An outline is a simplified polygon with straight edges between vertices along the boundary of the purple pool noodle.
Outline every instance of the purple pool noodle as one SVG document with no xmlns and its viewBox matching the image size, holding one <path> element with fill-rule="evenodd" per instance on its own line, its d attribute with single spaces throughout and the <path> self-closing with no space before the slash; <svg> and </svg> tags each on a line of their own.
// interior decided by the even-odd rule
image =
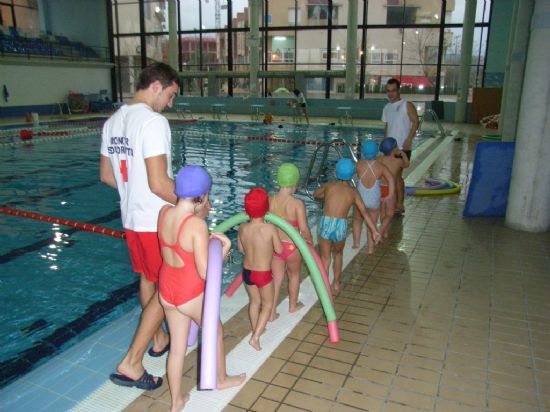
<svg viewBox="0 0 550 412">
<path fill-rule="evenodd" d="M 188 346 L 192 346 L 196 343 L 198 332 L 198 326 L 192 319 L 191 322 L 188 337 Z"/>
<path fill-rule="evenodd" d="M 204 297 L 202 323 L 201 348 L 200 389 L 215 389 L 217 385 L 216 371 L 217 369 L 217 336 L 219 320 L 221 292 L 221 282 L 223 257 L 222 252 L 222 245 L 220 239 L 212 238 L 209 243 L 209 248 L 207 268 L 206 284 Z"/>
</svg>

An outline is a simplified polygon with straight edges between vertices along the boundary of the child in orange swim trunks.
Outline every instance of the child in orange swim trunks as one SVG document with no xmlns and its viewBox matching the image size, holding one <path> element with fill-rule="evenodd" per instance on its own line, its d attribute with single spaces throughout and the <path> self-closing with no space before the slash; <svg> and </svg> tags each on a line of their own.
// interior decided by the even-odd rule
<svg viewBox="0 0 550 412">
<path fill-rule="evenodd" d="M 398 148 L 397 141 L 392 137 L 385 137 L 379 145 L 379 150 L 384 154 L 376 159 L 389 170 L 396 182 L 402 174 L 403 169 L 409 167 L 409 159 L 405 151 Z M 381 188 L 382 193 L 381 210 L 381 219 L 382 223 L 380 232 L 383 237 L 387 238 L 390 225 L 394 215 L 395 204 L 397 199 L 397 192 L 394 193 L 394 196 L 390 196 L 388 183 L 386 179 L 382 177 Z"/>
<path fill-rule="evenodd" d="M 166 206 L 161 209 L 158 221 L 158 235 L 163 261 L 159 275 L 159 291 L 160 301 L 164 309 L 170 333 L 170 350 L 167 362 L 167 373 L 172 404 L 171 411 L 180 411 L 190 396 L 181 394 L 181 384 L 189 331 L 191 319 L 200 326 L 201 322 L 208 254 L 209 233 L 205 219 L 209 209 L 208 195 L 211 187 L 211 179 L 207 171 L 199 166 L 186 166 L 177 173 L 175 184 L 175 193 L 178 199 L 175 206 Z M 217 389 L 223 389 L 243 384 L 246 375 L 227 376 L 225 366 L 225 356 L 218 356 L 217 373 Z M 231 242 L 224 234 L 212 234 L 222 242 L 224 258 L 231 247 Z M 224 354 L 222 324 L 218 325 L 218 353 Z"/>
<path fill-rule="evenodd" d="M 259 339 L 264 330 L 271 314 L 274 293 L 271 263 L 273 256 L 273 252 L 281 253 L 283 248 L 275 226 L 262 220 L 269 209 L 269 197 L 265 189 L 253 187 L 245 197 L 245 211 L 250 218 L 250 222 L 241 224 L 239 228 L 238 239 L 238 249 L 244 253 L 243 268 L 243 278 L 249 298 L 249 316 L 252 328 L 252 334 L 249 344 L 257 350 L 261 350 Z"/>
</svg>

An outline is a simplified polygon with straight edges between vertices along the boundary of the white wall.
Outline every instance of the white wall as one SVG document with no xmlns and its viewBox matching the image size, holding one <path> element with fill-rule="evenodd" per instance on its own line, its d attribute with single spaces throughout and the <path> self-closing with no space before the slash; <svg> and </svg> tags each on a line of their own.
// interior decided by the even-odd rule
<svg viewBox="0 0 550 412">
<path fill-rule="evenodd" d="M 9 94 L 9 100 L 6 104 L 1 98 L 0 107 L 49 104 L 61 102 L 66 102 L 69 91 L 80 92 L 85 94 L 92 93 L 97 93 L 102 89 L 111 90 L 110 75 L 110 67 L 104 67 L 97 68 L 66 66 L 35 66 L 11 64 L 3 64 L 0 60 L 0 83 L 7 86 Z"/>
</svg>

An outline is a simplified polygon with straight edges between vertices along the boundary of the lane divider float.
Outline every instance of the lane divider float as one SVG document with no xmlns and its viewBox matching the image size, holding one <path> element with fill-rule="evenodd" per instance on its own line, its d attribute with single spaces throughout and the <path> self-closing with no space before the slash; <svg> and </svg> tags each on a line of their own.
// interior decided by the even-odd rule
<svg viewBox="0 0 550 412">
<path fill-rule="evenodd" d="M 79 222 L 67 219 L 54 217 L 32 212 L 29 212 L 21 210 L 4 207 L 0 207 L 0 213 L 15 216 L 23 217 L 31 219 L 73 227 L 80 230 L 107 235 L 117 238 L 125 239 L 125 234 L 124 232 L 88 223 Z"/>
</svg>

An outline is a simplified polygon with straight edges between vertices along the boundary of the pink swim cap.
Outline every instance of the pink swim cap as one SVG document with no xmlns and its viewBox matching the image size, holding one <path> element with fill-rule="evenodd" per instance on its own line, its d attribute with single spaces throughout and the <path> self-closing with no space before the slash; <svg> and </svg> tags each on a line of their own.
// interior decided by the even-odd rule
<svg viewBox="0 0 550 412">
<path fill-rule="evenodd" d="M 265 189 L 257 187 L 250 190 L 246 195 L 244 201 L 244 206 L 246 214 L 251 218 L 262 218 L 269 210 L 269 197 L 267 192 Z"/>
</svg>

